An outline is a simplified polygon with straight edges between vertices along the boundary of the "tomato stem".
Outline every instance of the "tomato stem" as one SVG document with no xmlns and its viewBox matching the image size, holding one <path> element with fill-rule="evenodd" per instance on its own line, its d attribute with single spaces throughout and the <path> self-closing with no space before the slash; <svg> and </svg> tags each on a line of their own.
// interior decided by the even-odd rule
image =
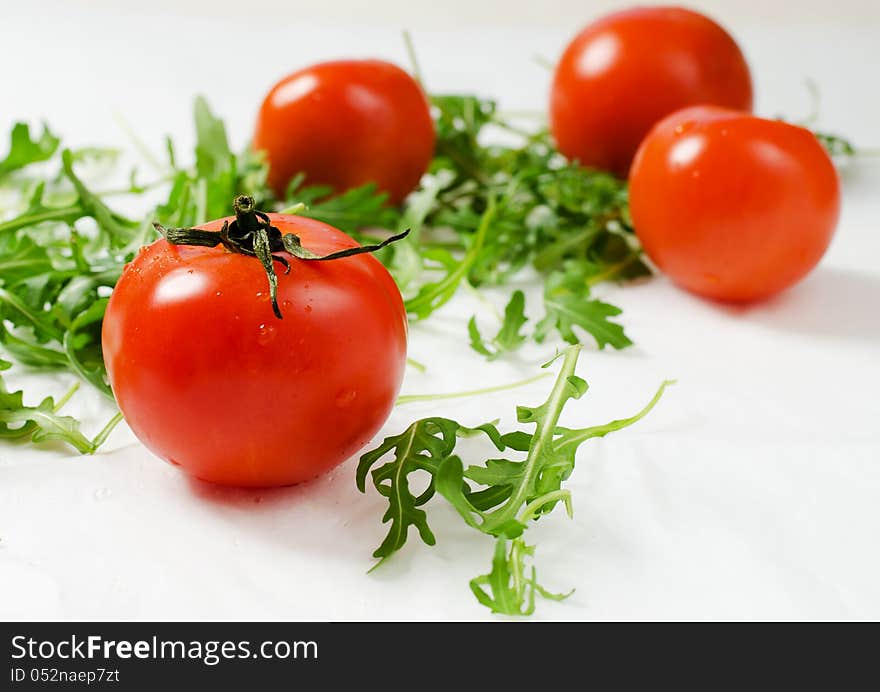
<svg viewBox="0 0 880 692">
<path fill-rule="evenodd" d="M 304 247 L 298 235 L 291 233 L 283 233 L 273 225 L 268 214 L 257 210 L 254 198 L 247 195 L 239 195 L 233 201 L 234 221 L 224 223 L 220 231 L 211 231 L 200 228 L 166 228 L 157 223 L 152 224 L 170 244 L 209 247 L 221 245 L 230 252 L 242 254 L 258 259 L 263 266 L 269 284 L 272 309 L 277 319 L 283 319 L 277 300 L 277 276 L 274 266 L 276 262 L 282 264 L 285 275 L 291 271 L 291 264 L 285 255 L 277 254 L 283 252 L 297 259 L 309 261 L 320 261 L 333 260 L 356 255 L 375 252 L 409 235 L 408 229 L 377 244 L 348 248 L 324 255 L 319 255 Z"/>
</svg>

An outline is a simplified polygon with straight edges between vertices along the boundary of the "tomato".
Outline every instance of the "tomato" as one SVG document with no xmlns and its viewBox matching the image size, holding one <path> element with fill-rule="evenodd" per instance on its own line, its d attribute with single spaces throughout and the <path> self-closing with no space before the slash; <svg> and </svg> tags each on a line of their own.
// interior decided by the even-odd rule
<svg viewBox="0 0 880 692">
<path fill-rule="evenodd" d="M 386 269 L 373 256 L 361 255 L 320 262 L 300 260 L 280 251 L 292 267 L 288 275 L 279 270 L 277 297 L 283 320 L 273 314 L 265 270 L 257 259 L 222 248 L 174 246 L 162 238 L 140 252 L 125 269 L 109 301 L 103 327 L 104 356 L 113 391 L 128 424 L 139 439 L 156 454 L 201 479 L 224 485 L 259 487 L 294 484 L 319 475 L 352 456 L 376 434 L 394 405 L 405 367 L 407 332 L 406 317 L 400 293 Z M 303 217 L 269 214 L 270 221 L 283 233 L 297 233 L 304 247 L 321 255 L 358 245 L 350 237 L 329 225 Z M 218 231 L 224 219 L 201 228 Z"/>
<path fill-rule="evenodd" d="M 790 124 L 717 107 L 693 107 L 676 113 L 659 122 L 640 146 L 630 174 L 630 207 L 635 230 L 649 258 L 676 283 L 697 294 L 727 301 L 748 301 L 766 297 L 796 283 L 818 263 L 830 242 L 840 211 L 840 186 L 836 170 L 826 150 L 809 130 Z"/>
<path fill-rule="evenodd" d="M 555 70 L 551 94 L 550 113 L 551 129 L 560 150 L 566 157 L 577 160 L 583 165 L 611 171 L 625 178 L 639 143 L 655 123 L 663 117 L 683 107 L 705 103 L 745 110 L 752 109 L 752 86 L 748 66 L 737 44 L 723 28 L 703 15 L 686 9 L 669 7 L 649 7 L 632 9 L 608 15 L 585 28 L 567 47 Z"/>
<path fill-rule="evenodd" d="M 413 190 L 428 167 L 433 155 L 435 136 L 428 100 L 417 82 L 407 73 L 393 64 L 376 60 L 345 60 L 318 64 L 291 74 L 277 83 L 266 96 L 259 113 L 253 139 L 253 148 L 265 152 L 269 166 L 269 184 L 280 198 L 295 174 L 305 173 L 307 183 L 327 185 L 340 191 L 372 182 L 388 193 L 392 203 L 399 203 Z"/>
</svg>

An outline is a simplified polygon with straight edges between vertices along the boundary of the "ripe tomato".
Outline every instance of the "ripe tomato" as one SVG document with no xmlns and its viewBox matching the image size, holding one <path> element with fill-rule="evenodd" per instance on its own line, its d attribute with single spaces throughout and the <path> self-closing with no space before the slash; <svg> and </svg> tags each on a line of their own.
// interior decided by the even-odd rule
<svg viewBox="0 0 880 692">
<path fill-rule="evenodd" d="M 345 60 L 318 64 L 291 74 L 277 83 L 266 96 L 258 115 L 253 141 L 253 149 L 265 151 L 269 166 L 269 183 L 278 196 L 282 196 L 291 178 L 303 172 L 308 183 L 328 185 L 340 191 L 374 181 L 380 189 L 388 192 L 392 203 L 400 203 L 417 184 L 433 157 L 435 134 L 428 101 L 418 83 L 408 74 L 393 64 L 376 60 Z"/>
<path fill-rule="evenodd" d="M 822 145 L 808 129 L 717 107 L 691 107 L 671 115 L 657 124 L 641 145 L 630 173 L 630 204 L 634 227 L 648 256 L 677 283 L 695 293 L 722 300 L 745 301 L 764 298 L 793 284 L 809 272 L 824 254 L 833 234 L 840 210 L 840 187 L 836 169 Z"/>
<path fill-rule="evenodd" d="M 303 261 L 279 252 L 291 262 L 290 274 L 278 273 L 278 302 L 284 319 L 273 315 L 266 274 L 257 259 L 217 248 L 174 246 L 162 239 L 143 249 L 124 271 L 109 301 L 103 327 L 103 349 L 110 381 L 121 410 L 134 433 L 153 452 L 201 479 L 225 485 L 259 487 L 295 484 L 325 472 L 356 453 L 380 429 L 395 402 L 405 367 L 407 327 L 403 302 L 393 279 L 376 259 L 366 254 L 323 262 Z M 321 254 L 358 246 L 350 237 L 329 225 L 303 217 L 269 214 L 272 224 L 284 233 L 297 233 L 304 247 Z M 222 219 L 201 228 L 219 231 Z"/>
<path fill-rule="evenodd" d="M 579 160 L 582 165 L 611 171 L 625 178 L 638 145 L 653 125 L 663 117 L 683 107 L 705 103 L 750 111 L 752 103 L 752 87 L 748 66 L 737 44 L 723 28 L 705 16 L 685 9 L 669 7 L 634 8 L 611 14 L 586 27 L 568 46 L 556 68 L 551 92 L 550 115 L 551 129 L 560 150 L 567 158 Z"/>
</svg>

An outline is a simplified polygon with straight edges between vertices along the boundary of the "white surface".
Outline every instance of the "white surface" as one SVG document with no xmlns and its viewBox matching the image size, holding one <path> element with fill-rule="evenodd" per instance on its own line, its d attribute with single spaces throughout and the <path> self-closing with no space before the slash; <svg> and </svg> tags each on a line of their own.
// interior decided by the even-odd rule
<svg viewBox="0 0 880 692">
<path fill-rule="evenodd" d="M 874 158 L 847 170 L 843 219 L 833 246 L 817 271 L 801 285 L 767 304 L 748 309 L 722 308 L 681 293 L 661 278 L 636 287 L 605 288 L 602 293 L 625 310 L 622 320 L 637 346 L 623 353 L 585 351 L 578 371 L 592 384 L 588 396 L 568 406 L 563 425 L 598 423 L 637 411 L 664 377 L 680 379 L 645 422 L 583 448 L 573 479 L 574 521 L 555 515 L 533 530 L 540 576 L 549 589 L 578 588 L 568 602 L 540 602 L 536 617 L 552 619 L 655 618 L 880 618 L 880 435 L 878 431 L 880 255 L 880 168 Z M 430 508 L 439 545 L 430 550 L 415 539 L 387 567 L 367 576 L 371 551 L 382 537 L 383 498 L 354 490 L 354 460 L 327 477 L 301 487 L 259 492 L 220 489 L 191 481 L 144 450 L 126 429 L 119 429 L 96 457 L 78 459 L 59 450 L 0 445 L 0 617 L 94 619 L 475 619 L 491 617 L 470 595 L 466 581 L 488 569 L 492 546 L 438 503 Z M 289 19 L 245 28 L 254 50 L 236 54 L 225 46 L 243 45 L 226 20 L 160 18 L 60 10 L 33 41 L 34 14 L 4 16 L 0 46 L 4 93 L 2 132 L 15 119 L 48 119 L 72 144 L 125 142 L 112 117 L 119 111 L 148 142 L 170 130 L 183 148 L 191 142 L 189 111 L 193 92 L 203 92 L 226 119 L 237 145 L 247 140 L 258 99 L 275 78 L 300 65 L 330 56 L 377 55 L 404 62 L 396 30 L 305 27 Z M 876 147 L 880 102 L 872 85 L 880 59 L 876 23 L 856 27 L 733 26 L 754 68 L 760 111 L 797 117 L 810 110 L 803 77 L 815 78 L 823 94 L 822 125 Z M 430 89 L 490 93 L 510 109 L 543 108 L 549 75 L 532 60 L 535 54 L 555 57 L 574 27 L 560 29 L 417 33 L 415 38 Z M 412 334 L 411 356 L 429 364 L 428 374 L 409 373 L 403 391 L 419 394 L 509 382 L 529 374 L 556 346 L 533 347 L 514 360 L 485 365 L 465 344 L 465 318 L 482 308 L 463 295 Z M 548 379 L 518 391 L 462 401 L 397 408 L 383 430 L 394 434 L 421 415 L 449 415 L 471 424 L 500 415 L 511 425 L 515 403 L 539 403 L 551 384 Z M 82 393 L 71 405 L 94 431 L 110 413 L 96 397 Z M 64 381 L 20 375 L 12 379 L 34 393 L 63 391 Z M 527 282 L 532 309 L 539 305 L 536 287 Z"/>
</svg>

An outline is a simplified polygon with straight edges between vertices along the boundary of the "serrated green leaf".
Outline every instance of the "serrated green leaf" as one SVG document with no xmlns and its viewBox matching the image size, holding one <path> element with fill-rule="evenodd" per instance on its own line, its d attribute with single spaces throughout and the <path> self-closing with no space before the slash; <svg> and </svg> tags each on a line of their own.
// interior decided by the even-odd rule
<svg viewBox="0 0 880 692">
<path fill-rule="evenodd" d="M 471 318 L 468 324 L 468 330 L 471 348 L 483 355 L 489 360 L 494 360 L 506 353 L 518 349 L 526 340 L 526 336 L 520 332 L 527 321 L 525 314 L 525 296 L 521 290 L 517 290 L 512 295 L 505 309 L 502 325 L 491 343 L 491 347 L 484 342 L 477 326 L 475 317 Z"/>
<path fill-rule="evenodd" d="M 583 263 L 571 262 L 566 267 L 565 271 L 553 273 L 545 285 L 544 304 L 546 314 L 536 327 L 535 338 L 539 343 L 543 341 L 551 330 L 555 329 L 567 343 L 576 344 L 580 342 L 580 337 L 574 332 L 575 327 L 581 328 L 595 339 L 597 346 L 601 349 L 610 344 L 614 349 L 622 349 L 632 344 L 631 340 L 627 337 L 622 326 L 608 319 L 621 314 L 621 310 L 614 306 L 590 297 L 587 278 L 592 274 Z"/>
<path fill-rule="evenodd" d="M 42 162 L 51 158 L 59 146 L 60 139 L 52 133 L 44 123 L 40 137 L 32 138 L 28 124 L 19 122 L 14 125 L 10 137 L 10 147 L 6 157 L 0 163 L 0 177 L 7 175 L 11 172 L 25 167 L 33 163 Z"/>
</svg>

